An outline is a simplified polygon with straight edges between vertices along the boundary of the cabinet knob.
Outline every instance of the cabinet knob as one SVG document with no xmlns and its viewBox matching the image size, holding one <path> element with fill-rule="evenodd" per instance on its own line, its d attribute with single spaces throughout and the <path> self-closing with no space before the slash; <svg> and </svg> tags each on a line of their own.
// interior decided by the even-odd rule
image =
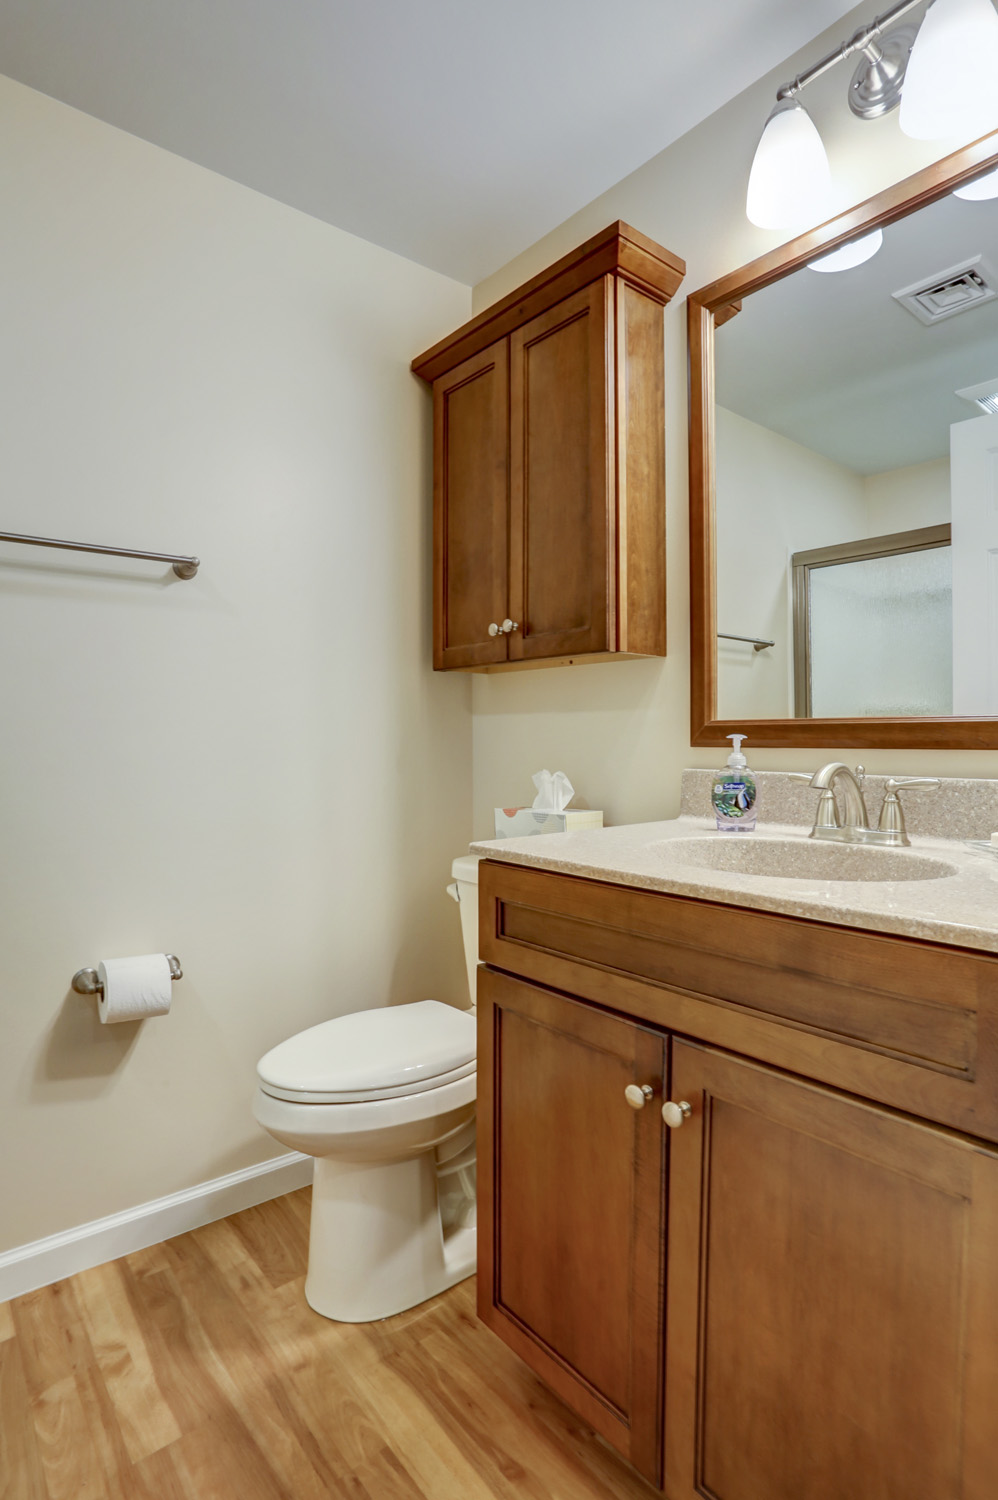
<svg viewBox="0 0 998 1500">
<path fill-rule="evenodd" d="M 692 1115 L 692 1106 L 686 1101 L 677 1102 L 667 1101 L 662 1108 L 663 1119 L 670 1128 L 677 1129 Z"/>
<path fill-rule="evenodd" d="M 629 1106 L 635 1110 L 640 1110 L 653 1098 L 654 1090 L 652 1086 L 647 1084 L 643 1085 L 631 1084 L 625 1088 L 625 1098 Z"/>
<path fill-rule="evenodd" d="M 488 625 L 488 633 L 490 637 L 496 637 L 503 634 L 508 635 L 519 629 L 519 623 L 507 618 L 500 624 L 493 622 Z"/>
</svg>

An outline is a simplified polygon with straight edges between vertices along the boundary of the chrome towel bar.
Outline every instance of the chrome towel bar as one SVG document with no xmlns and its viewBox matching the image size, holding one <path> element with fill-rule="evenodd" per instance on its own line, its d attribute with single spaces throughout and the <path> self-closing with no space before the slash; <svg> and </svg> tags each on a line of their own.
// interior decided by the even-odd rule
<svg viewBox="0 0 998 1500">
<path fill-rule="evenodd" d="M 718 633 L 718 638 L 728 640 L 745 642 L 753 645 L 755 651 L 759 652 L 764 649 L 775 646 L 775 641 L 727 634 L 722 633 Z"/>
<path fill-rule="evenodd" d="M 10 542 L 51 548 L 171 563 L 175 575 L 182 579 L 190 579 L 196 576 L 200 563 L 198 557 L 169 554 L 132 549 L 117 548 L 96 544 L 87 544 L 0 531 L 0 540 Z"/>
</svg>

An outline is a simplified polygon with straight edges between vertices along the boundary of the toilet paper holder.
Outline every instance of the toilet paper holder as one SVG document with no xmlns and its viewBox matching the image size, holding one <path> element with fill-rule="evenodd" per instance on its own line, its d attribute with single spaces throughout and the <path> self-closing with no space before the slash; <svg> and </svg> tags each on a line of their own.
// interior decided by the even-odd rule
<svg viewBox="0 0 998 1500">
<path fill-rule="evenodd" d="M 103 989 L 96 968 L 89 967 L 81 969 L 75 973 L 72 979 L 72 989 L 80 994 L 86 995 L 103 994 Z M 179 960 L 175 955 L 167 954 L 166 956 L 170 971 L 171 980 L 175 981 L 183 978 L 183 971 Z"/>
</svg>

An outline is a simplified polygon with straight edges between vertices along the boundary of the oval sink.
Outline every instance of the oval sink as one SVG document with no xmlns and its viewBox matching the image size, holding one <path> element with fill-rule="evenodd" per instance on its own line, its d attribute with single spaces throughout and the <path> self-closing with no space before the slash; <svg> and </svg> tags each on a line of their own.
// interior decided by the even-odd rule
<svg viewBox="0 0 998 1500">
<path fill-rule="evenodd" d="M 947 862 L 906 849 L 885 849 L 867 846 L 760 837 L 754 834 L 723 834 L 661 841 L 652 846 L 668 862 L 708 870 L 781 879 L 882 882 L 917 881 L 947 878 L 957 874 L 957 868 Z"/>
</svg>

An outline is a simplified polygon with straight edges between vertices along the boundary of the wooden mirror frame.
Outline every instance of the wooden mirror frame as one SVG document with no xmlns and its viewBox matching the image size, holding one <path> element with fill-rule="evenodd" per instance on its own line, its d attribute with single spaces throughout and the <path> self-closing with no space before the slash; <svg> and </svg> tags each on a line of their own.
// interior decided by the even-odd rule
<svg viewBox="0 0 998 1500">
<path fill-rule="evenodd" d="M 945 196 L 961 183 L 998 164 L 998 135 L 992 134 L 930 166 L 850 210 L 701 289 L 688 297 L 690 398 L 691 727 L 692 746 L 724 745 L 727 734 L 744 731 L 756 747 L 964 749 L 998 749 L 998 717 L 914 717 L 726 720 L 717 718 L 717 650 L 715 496 L 715 429 L 714 330 L 738 311 L 742 298 L 795 272 L 819 255 L 863 233 L 897 221 Z"/>
</svg>

